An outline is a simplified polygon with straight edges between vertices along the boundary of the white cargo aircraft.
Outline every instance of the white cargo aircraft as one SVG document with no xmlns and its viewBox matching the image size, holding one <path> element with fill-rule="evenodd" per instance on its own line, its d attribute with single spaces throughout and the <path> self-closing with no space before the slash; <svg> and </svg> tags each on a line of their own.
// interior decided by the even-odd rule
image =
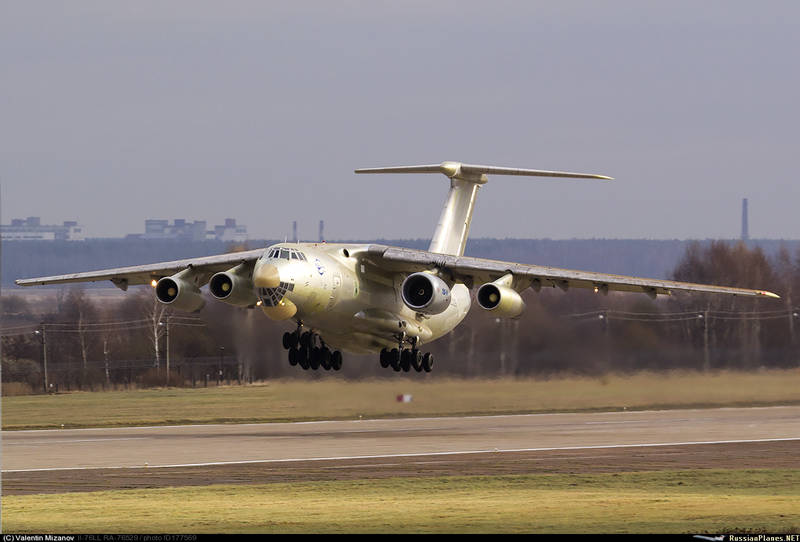
<svg viewBox="0 0 800 542">
<path fill-rule="evenodd" d="M 440 164 L 360 169 L 356 173 L 441 173 L 450 179 L 451 187 L 428 251 L 369 244 L 281 243 L 262 249 L 168 262 L 15 281 L 24 286 L 108 280 L 124 291 L 129 285 L 152 284 L 158 301 L 181 311 L 198 311 L 206 303 L 200 288 L 206 284 L 213 298 L 238 307 L 259 307 L 272 320 L 295 320 L 297 329 L 284 334 L 283 345 L 288 351 L 289 362 L 305 369 L 341 369 L 342 351 L 358 353 L 380 352 L 380 365 L 399 371 L 431 371 L 434 359 L 430 353 L 422 353 L 419 347 L 452 331 L 464 318 L 471 307 L 471 288 L 478 286 L 475 297 L 479 306 L 497 317 L 512 318 L 520 316 L 526 306 L 520 294 L 529 287 L 539 292 L 542 288 L 588 288 L 604 295 L 613 290 L 645 293 L 651 297 L 677 290 L 757 297 L 779 297 L 767 291 L 667 281 L 488 260 L 463 256 L 478 189 L 487 182 L 488 174 L 593 179 L 612 179 L 599 175 L 511 168 L 444 162 Z"/>
</svg>

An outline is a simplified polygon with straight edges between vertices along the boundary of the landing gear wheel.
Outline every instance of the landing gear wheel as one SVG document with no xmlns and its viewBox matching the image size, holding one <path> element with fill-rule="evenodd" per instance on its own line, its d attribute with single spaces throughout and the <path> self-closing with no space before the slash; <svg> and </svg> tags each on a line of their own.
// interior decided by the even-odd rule
<svg viewBox="0 0 800 542">
<path fill-rule="evenodd" d="M 299 344 L 305 347 L 310 349 L 313 345 L 313 337 L 312 333 L 307 331 L 301 334 L 299 338 Z"/>
<path fill-rule="evenodd" d="M 288 356 L 289 362 L 291 366 L 296 366 L 298 362 L 298 351 L 293 348 L 291 348 L 288 352 Z"/>
<path fill-rule="evenodd" d="M 309 365 L 312 370 L 318 370 L 320 366 L 321 353 L 321 349 L 318 347 L 313 347 L 310 352 L 310 361 Z"/>
<path fill-rule="evenodd" d="M 321 352 L 320 361 L 320 365 L 324 370 L 329 371 L 331 368 L 331 360 L 332 356 L 331 351 L 327 348 L 323 348 Z"/>
<path fill-rule="evenodd" d="M 309 354 L 307 347 L 301 347 L 297 352 L 296 357 L 297 361 L 303 370 L 308 370 L 309 366 L 308 354 Z"/>
<path fill-rule="evenodd" d="M 411 351 L 410 359 L 411 361 L 411 366 L 418 372 L 422 372 L 422 363 L 423 355 L 419 350 L 415 349 Z"/>
<path fill-rule="evenodd" d="M 290 332 L 285 332 L 283 335 L 282 342 L 284 349 L 289 350 L 293 347 L 294 343 L 293 339 L 294 333 Z"/>
<path fill-rule="evenodd" d="M 387 348 L 383 348 L 380 353 L 380 364 L 382 368 L 387 368 L 390 364 L 390 352 Z"/>
<path fill-rule="evenodd" d="M 342 355 L 340 351 L 337 350 L 332 353 L 331 358 L 331 368 L 336 371 L 338 371 L 341 369 L 343 360 Z"/>
<path fill-rule="evenodd" d="M 434 364 L 434 358 L 432 354 L 428 352 L 423 356 L 422 361 L 422 369 L 426 372 L 431 372 Z"/>
<path fill-rule="evenodd" d="M 404 372 L 408 372 L 411 367 L 411 354 L 412 354 L 411 350 L 404 349 L 401 354 L 400 366 Z"/>
<path fill-rule="evenodd" d="M 397 372 L 401 370 L 400 365 L 400 361 L 401 355 L 399 349 L 392 349 L 389 354 L 389 363 L 393 369 Z"/>
</svg>

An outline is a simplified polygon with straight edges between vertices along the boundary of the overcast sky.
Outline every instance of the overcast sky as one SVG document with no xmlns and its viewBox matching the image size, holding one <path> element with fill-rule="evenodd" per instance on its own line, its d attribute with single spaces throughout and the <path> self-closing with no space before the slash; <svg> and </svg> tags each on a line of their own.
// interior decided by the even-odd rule
<svg viewBox="0 0 800 542">
<path fill-rule="evenodd" d="M 0 7 L 0 174 L 3 224 L 15 217 L 40 216 L 45 224 L 77 219 L 91 236 L 116 236 L 143 231 L 144 218 L 208 220 L 210 225 L 232 216 L 248 226 L 251 237 L 283 238 L 297 219 L 301 238 L 314 240 L 319 219 L 325 220 L 328 239 L 431 237 L 449 185 L 441 175 L 355 176 L 356 167 L 434 163 L 450 160 L 493 165 L 599 173 L 615 177 L 614 182 L 494 177 L 480 191 L 471 232 L 472 237 L 567 238 L 736 238 L 740 232 L 741 198 L 750 199 L 750 236 L 800 239 L 800 193 L 795 166 L 800 148 L 800 3 L 793 1 L 572 1 L 324 1 L 316 2 L 104 1 L 36 2 L 5 0 Z"/>
</svg>

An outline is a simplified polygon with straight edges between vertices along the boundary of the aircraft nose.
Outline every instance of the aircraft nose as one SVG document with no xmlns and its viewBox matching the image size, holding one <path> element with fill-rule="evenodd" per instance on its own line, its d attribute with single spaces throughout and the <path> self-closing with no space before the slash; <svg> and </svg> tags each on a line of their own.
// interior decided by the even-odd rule
<svg viewBox="0 0 800 542">
<path fill-rule="evenodd" d="M 278 268 L 272 264 L 264 263 L 254 269 L 253 280 L 254 286 L 258 288 L 277 288 L 280 284 L 280 276 Z"/>
</svg>

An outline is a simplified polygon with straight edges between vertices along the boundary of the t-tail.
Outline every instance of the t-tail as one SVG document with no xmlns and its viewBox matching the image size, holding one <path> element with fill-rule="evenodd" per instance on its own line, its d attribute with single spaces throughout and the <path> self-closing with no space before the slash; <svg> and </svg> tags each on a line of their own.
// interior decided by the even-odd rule
<svg viewBox="0 0 800 542">
<path fill-rule="evenodd" d="M 489 166 L 466 164 L 448 161 L 440 164 L 428 165 L 404 166 L 356 169 L 354 173 L 440 173 L 451 179 L 451 187 L 429 248 L 429 252 L 461 256 L 463 255 L 470 227 L 478 189 L 489 180 L 487 175 L 506 175 L 609 180 L 613 178 L 602 175 Z"/>
</svg>

